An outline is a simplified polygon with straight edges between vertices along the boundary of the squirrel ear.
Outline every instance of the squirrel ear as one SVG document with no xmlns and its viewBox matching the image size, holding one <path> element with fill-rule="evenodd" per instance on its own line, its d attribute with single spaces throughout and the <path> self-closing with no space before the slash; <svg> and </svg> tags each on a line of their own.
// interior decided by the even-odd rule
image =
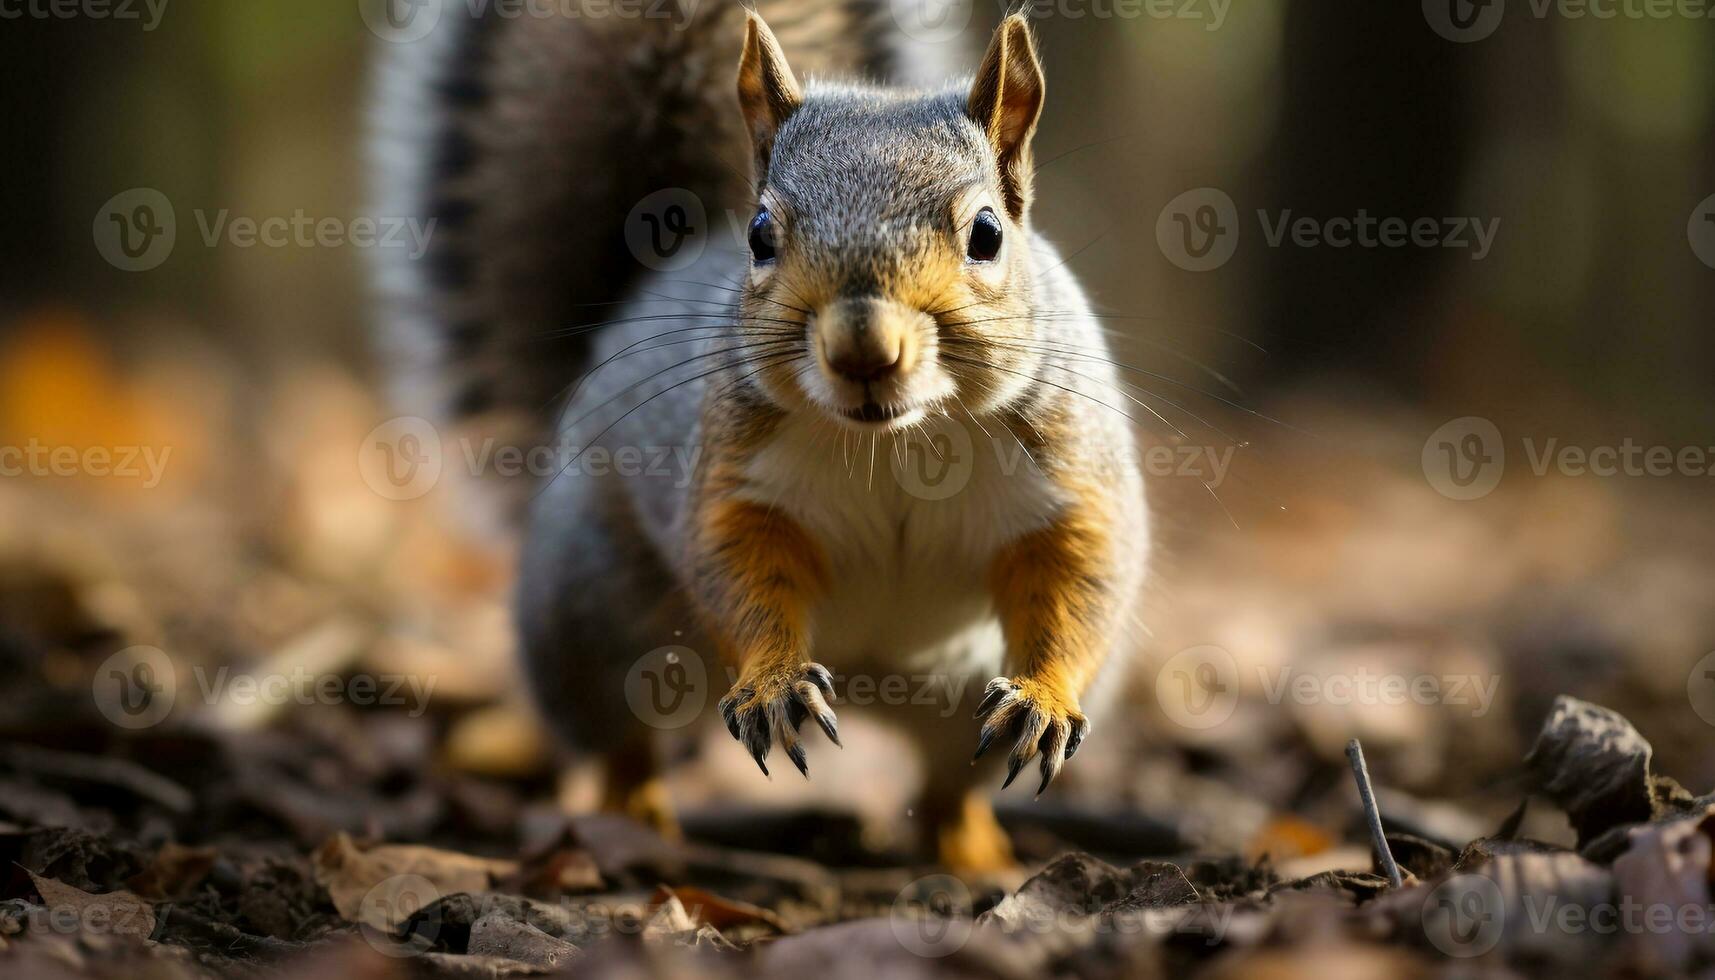
<svg viewBox="0 0 1715 980">
<path fill-rule="evenodd" d="M 967 113 L 983 127 L 999 162 L 1007 209 L 1014 219 L 1022 219 L 1030 198 L 1030 142 L 1044 102 L 1045 82 L 1027 19 L 1020 12 L 1007 16 L 998 27 L 972 85 L 967 104 Z"/>
<path fill-rule="evenodd" d="M 756 152 L 759 179 L 766 170 L 771 146 L 778 129 L 802 102 L 802 92 L 775 36 L 758 14 L 750 11 L 738 78 L 738 97 Z"/>
</svg>

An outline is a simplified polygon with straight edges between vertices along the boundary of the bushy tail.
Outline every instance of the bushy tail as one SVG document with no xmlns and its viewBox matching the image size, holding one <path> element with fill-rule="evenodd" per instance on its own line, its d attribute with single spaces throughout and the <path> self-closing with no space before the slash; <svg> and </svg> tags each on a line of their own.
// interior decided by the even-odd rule
<svg viewBox="0 0 1715 980">
<path fill-rule="evenodd" d="M 371 122 L 373 195 L 380 213 L 434 220 L 426 253 L 415 259 L 377 249 L 384 322 L 380 352 L 400 410 L 433 420 L 443 433 L 527 448 L 548 438 L 560 397 L 582 372 L 587 337 L 648 261 L 628 247 L 627 218 L 643 199 L 663 191 L 694 196 L 714 222 L 747 205 L 750 155 L 735 97 L 736 68 L 744 33 L 744 10 L 735 0 L 643 0 L 607 3 L 499 4 L 491 0 L 427 0 L 440 8 L 427 37 L 385 45 Z M 894 0 L 761 0 L 760 9 L 792 58 L 811 73 L 940 81 L 957 44 L 913 45 L 892 17 Z M 514 478 L 500 498 L 509 517 L 529 495 L 531 482 Z"/>
</svg>

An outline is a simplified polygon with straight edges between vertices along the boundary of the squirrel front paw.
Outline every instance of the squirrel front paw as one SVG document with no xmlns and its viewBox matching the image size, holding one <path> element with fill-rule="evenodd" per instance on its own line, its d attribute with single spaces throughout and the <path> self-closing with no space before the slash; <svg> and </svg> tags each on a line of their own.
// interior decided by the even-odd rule
<svg viewBox="0 0 1715 980">
<path fill-rule="evenodd" d="M 1075 754 L 1089 730 L 1089 723 L 1078 707 L 1076 697 L 1038 679 L 997 677 L 988 684 L 975 716 L 979 720 L 984 720 L 973 762 L 980 758 L 995 740 L 1003 735 L 1015 740 L 1003 789 L 1010 785 L 1027 762 L 1040 752 L 1042 780 L 1037 795 L 1045 790 L 1064 764 Z"/>
<path fill-rule="evenodd" d="M 805 754 L 797 732 L 806 717 L 812 717 L 835 745 L 840 745 L 835 715 L 825 699 L 833 697 L 832 677 L 826 667 L 816 663 L 803 663 L 765 671 L 747 672 L 718 705 L 729 731 L 751 754 L 765 775 L 770 774 L 764 761 L 776 739 L 801 774 L 808 776 Z"/>
</svg>

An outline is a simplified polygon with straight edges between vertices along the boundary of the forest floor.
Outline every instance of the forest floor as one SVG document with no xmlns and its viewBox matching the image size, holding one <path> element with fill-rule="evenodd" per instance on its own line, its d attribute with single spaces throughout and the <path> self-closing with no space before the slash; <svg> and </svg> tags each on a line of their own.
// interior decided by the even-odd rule
<svg viewBox="0 0 1715 980">
<path fill-rule="evenodd" d="M 520 697 L 509 663 L 508 551 L 447 521 L 444 500 L 393 500 L 365 484 L 355 460 L 381 413 L 363 384 L 336 371 L 294 377 L 237 412 L 235 386 L 180 362 L 121 372 L 88 348 L 60 341 L 0 362 L 0 439 L 27 432 L 61 445 L 172 446 L 164 478 L 0 480 L 0 975 L 27 977 L 762 976 L 1172 977 L 1677 975 L 1715 970 L 1715 603 L 1715 543 L 1704 489 L 1578 479 L 1510 479 L 1484 501 L 1449 500 L 1419 466 L 1424 436 L 1437 422 L 1354 408 L 1276 406 L 1323 437 L 1315 449 L 1275 444 L 1265 466 L 1237 467 L 1215 496 L 1199 482 L 1157 480 L 1157 585 L 1122 703 L 1041 801 L 1016 787 L 998 798 L 1021 863 L 1015 872 L 960 881 L 923 859 L 906 836 L 916 770 L 885 728 L 840 709 L 845 749 L 814 741 L 809 782 L 789 773 L 766 780 L 716 725 L 668 737 L 685 842 L 591 810 L 588 781 L 564 771 Z M 1362 741 L 1398 884 L 1378 859 L 1345 747 Z"/>
</svg>

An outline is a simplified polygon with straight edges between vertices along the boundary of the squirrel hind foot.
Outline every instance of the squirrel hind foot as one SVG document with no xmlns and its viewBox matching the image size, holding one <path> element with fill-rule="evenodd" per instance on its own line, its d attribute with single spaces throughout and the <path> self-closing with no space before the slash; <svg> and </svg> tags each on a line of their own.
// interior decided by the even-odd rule
<svg viewBox="0 0 1715 980">
<path fill-rule="evenodd" d="M 1009 835 L 1000 824 L 986 795 L 971 792 L 951 811 L 931 815 L 931 829 L 938 862 L 956 877 L 968 880 L 984 879 L 1017 872 L 1018 866 Z"/>
<path fill-rule="evenodd" d="M 601 759 L 603 782 L 599 807 L 601 811 L 625 816 L 648 827 L 669 841 L 680 842 L 683 837 L 665 780 L 652 746 L 642 737 L 604 754 Z"/>
</svg>

